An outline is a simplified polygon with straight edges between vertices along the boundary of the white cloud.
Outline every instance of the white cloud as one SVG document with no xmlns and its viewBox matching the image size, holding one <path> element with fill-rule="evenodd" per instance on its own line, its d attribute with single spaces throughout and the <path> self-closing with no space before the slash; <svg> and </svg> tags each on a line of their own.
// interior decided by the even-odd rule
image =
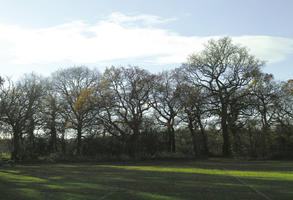
<svg viewBox="0 0 293 200">
<path fill-rule="evenodd" d="M 10 63 L 19 64 L 43 64 L 63 62 L 71 62 L 79 64 L 95 63 L 120 59 L 136 59 L 146 57 L 153 57 L 152 63 L 163 64 L 180 63 L 185 61 L 188 55 L 203 49 L 203 44 L 212 37 L 185 36 L 163 29 L 153 27 L 148 25 L 163 23 L 173 19 L 169 19 L 165 20 L 157 16 L 147 15 L 142 15 L 130 16 L 119 13 L 113 13 L 106 19 L 99 21 L 96 25 L 88 24 L 82 21 L 76 21 L 69 23 L 47 28 L 31 29 L 23 27 L 0 24 L 0 53 L 0 57 L 8 59 Z M 267 36 L 243 36 L 241 37 L 233 37 L 234 41 L 248 47 L 256 56 L 269 62 L 277 62 L 283 60 L 293 52 L 293 39 Z M 143 22 L 137 26 L 129 26 L 129 23 L 136 24 L 136 22 Z"/>
<path fill-rule="evenodd" d="M 233 40 L 234 42 L 239 43 L 243 45 L 248 47 L 251 53 L 264 60 L 272 63 L 273 62 L 278 62 L 284 60 L 289 55 L 293 53 L 293 39 L 291 38 L 286 38 L 267 36 L 243 36 L 241 37 L 234 37 Z"/>
<path fill-rule="evenodd" d="M 141 15 L 135 15 L 129 16 L 131 15 L 124 15 L 123 13 L 117 12 L 115 12 L 106 18 L 107 21 L 119 24 L 124 23 L 134 23 L 141 22 L 147 25 L 161 24 L 176 20 L 176 18 L 171 18 L 165 19 L 161 17 L 153 15 L 139 14 Z"/>
</svg>

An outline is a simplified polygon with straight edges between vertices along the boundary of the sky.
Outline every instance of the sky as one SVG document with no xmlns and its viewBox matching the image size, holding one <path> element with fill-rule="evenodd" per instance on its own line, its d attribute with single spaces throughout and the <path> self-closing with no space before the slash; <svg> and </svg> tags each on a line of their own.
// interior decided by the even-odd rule
<svg viewBox="0 0 293 200">
<path fill-rule="evenodd" d="M 272 73 L 277 80 L 285 81 L 293 78 L 293 1 L 289 0 L 242 0 L 147 0 L 19 0 L 0 0 L 0 76 L 8 76 L 15 79 L 26 73 L 34 72 L 44 76 L 48 76 L 57 69 L 82 65 L 98 69 L 102 72 L 106 67 L 115 66 L 139 66 L 154 73 L 175 68 L 186 62 L 187 56 L 201 51 L 208 40 L 227 36 L 231 37 L 234 43 L 247 47 L 252 55 L 267 62 L 262 71 Z"/>
</svg>

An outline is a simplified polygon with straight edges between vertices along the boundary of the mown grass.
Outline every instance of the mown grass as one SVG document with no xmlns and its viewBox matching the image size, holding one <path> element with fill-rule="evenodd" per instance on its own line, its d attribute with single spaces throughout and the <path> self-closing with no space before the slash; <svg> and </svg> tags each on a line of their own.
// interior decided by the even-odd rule
<svg viewBox="0 0 293 200">
<path fill-rule="evenodd" d="M 60 199 L 84 200 L 113 199 L 117 200 L 146 199 L 168 200 L 199 199 L 226 199 L 274 199 L 278 200 L 287 199 L 293 199 L 293 162 L 243 162 L 231 160 L 216 159 L 212 160 L 200 161 L 170 162 L 162 161 L 137 163 L 103 164 L 61 164 L 39 165 L 18 165 L 14 167 L 4 167 L 0 168 L 0 199 L 7 200 L 17 199 L 21 200 L 30 199 L 46 199 L 55 200 Z M 259 191 L 263 196 L 254 191 Z"/>
</svg>

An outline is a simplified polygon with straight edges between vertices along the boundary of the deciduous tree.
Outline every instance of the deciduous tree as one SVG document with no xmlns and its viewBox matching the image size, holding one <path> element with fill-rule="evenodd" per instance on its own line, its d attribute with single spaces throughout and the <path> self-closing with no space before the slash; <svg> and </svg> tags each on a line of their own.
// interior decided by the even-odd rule
<svg viewBox="0 0 293 200">
<path fill-rule="evenodd" d="M 213 114 L 215 114 L 219 117 L 223 136 L 223 155 L 227 156 L 231 156 L 231 143 L 228 124 L 229 115 L 229 102 L 231 101 L 231 97 L 241 88 L 245 87 L 249 87 L 249 85 L 253 80 L 255 75 L 264 63 L 248 53 L 247 49 L 238 45 L 234 45 L 229 37 L 225 37 L 218 40 L 210 40 L 203 51 L 192 55 L 188 58 L 188 62 L 181 68 L 186 72 L 186 77 L 195 87 L 204 88 L 210 95 L 209 102 L 213 107 Z"/>
</svg>

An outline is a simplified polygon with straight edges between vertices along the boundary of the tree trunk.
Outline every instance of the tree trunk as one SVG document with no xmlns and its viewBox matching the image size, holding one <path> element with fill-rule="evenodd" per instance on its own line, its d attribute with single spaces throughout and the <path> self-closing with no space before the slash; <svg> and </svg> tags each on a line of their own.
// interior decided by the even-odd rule
<svg viewBox="0 0 293 200">
<path fill-rule="evenodd" d="M 13 149 L 11 157 L 12 160 L 16 160 L 14 161 L 20 160 L 19 154 L 20 152 L 20 131 L 16 130 L 18 129 L 13 129 Z"/>
<path fill-rule="evenodd" d="M 167 127 L 168 141 L 168 146 L 167 148 L 168 152 L 173 153 L 177 152 L 176 151 L 175 136 L 175 131 L 173 126 L 174 120 L 175 119 L 169 119 L 167 123 Z"/>
<path fill-rule="evenodd" d="M 172 152 L 172 139 L 170 126 L 168 123 L 167 136 L 167 150 L 169 153 Z"/>
<path fill-rule="evenodd" d="M 231 129 L 231 131 L 233 138 L 232 146 L 233 152 L 237 154 L 241 154 L 242 148 L 241 150 L 241 145 L 239 135 L 235 129 Z"/>
<path fill-rule="evenodd" d="M 82 138 L 82 126 L 80 123 L 77 128 L 77 155 L 81 155 L 81 144 L 82 140 L 81 142 Z"/>
<path fill-rule="evenodd" d="M 222 148 L 223 156 L 227 157 L 231 156 L 231 147 L 229 133 L 227 122 L 227 107 L 225 106 L 222 107 L 221 118 L 221 124 L 223 139 L 223 144 Z"/>
<path fill-rule="evenodd" d="M 269 129 L 267 124 L 266 123 L 261 132 L 261 153 L 263 158 L 266 157 L 266 156 L 268 152 L 267 141 L 269 137 L 268 138 L 269 134 Z"/>
<path fill-rule="evenodd" d="M 28 130 L 28 134 L 29 140 L 28 151 L 30 152 L 28 152 L 31 158 L 34 158 L 35 144 L 34 132 L 35 128 L 35 123 L 33 118 L 31 116 L 29 125 Z"/>
<path fill-rule="evenodd" d="M 267 141 L 268 137 L 267 137 L 269 133 L 269 124 L 267 120 L 267 108 L 264 102 L 263 103 L 263 107 L 262 120 L 263 128 L 262 126 L 261 137 L 261 151 L 262 157 L 265 157 L 267 153 Z"/>
<path fill-rule="evenodd" d="M 130 137 L 130 141 L 129 144 L 130 142 L 129 154 L 131 157 L 136 158 L 139 150 L 138 147 L 138 143 L 137 145 L 138 141 L 139 133 L 139 129 L 138 127 L 134 127 L 133 129 L 133 133 Z"/>
<path fill-rule="evenodd" d="M 53 104 L 54 108 L 52 111 L 51 116 L 52 117 L 50 121 L 49 120 L 50 132 L 51 138 L 50 145 L 50 149 L 52 153 L 58 152 L 57 151 L 57 138 L 56 121 L 56 109 L 55 104 Z"/>
<path fill-rule="evenodd" d="M 136 158 L 137 156 L 138 151 L 137 146 L 137 136 L 138 135 L 134 134 L 130 136 L 129 145 L 130 145 L 129 148 L 129 154 L 132 158 Z"/>
<path fill-rule="evenodd" d="M 171 152 L 174 153 L 176 152 L 175 135 L 175 131 L 172 125 L 171 130 L 171 136 L 170 134 L 171 138 Z"/>
<path fill-rule="evenodd" d="M 51 152 L 53 153 L 57 152 L 57 136 L 55 124 L 54 122 L 51 127 L 51 146 L 50 144 L 51 148 Z"/>
<path fill-rule="evenodd" d="M 208 143 L 208 139 L 204 128 L 201 122 L 201 120 L 199 117 L 198 121 L 198 125 L 199 123 L 200 130 L 203 140 L 203 152 L 202 150 L 203 155 L 209 155 Z"/>
<path fill-rule="evenodd" d="M 196 141 L 194 126 L 193 127 L 192 121 L 189 120 L 188 126 L 192 140 L 193 150 L 195 156 L 199 155 L 198 154 L 198 151 Z"/>
<path fill-rule="evenodd" d="M 66 145 L 65 134 L 65 130 L 64 128 L 61 132 L 61 147 L 63 155 L 67 154 L 66 153 Z"/>
</svg>

